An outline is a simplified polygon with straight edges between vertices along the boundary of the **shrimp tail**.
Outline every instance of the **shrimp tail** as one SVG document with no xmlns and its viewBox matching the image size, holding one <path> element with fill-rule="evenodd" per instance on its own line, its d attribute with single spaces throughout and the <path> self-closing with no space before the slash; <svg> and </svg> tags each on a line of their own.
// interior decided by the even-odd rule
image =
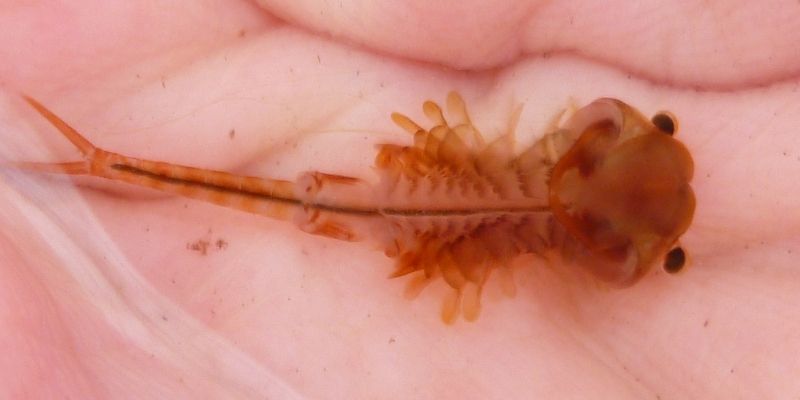
<svg viewBox="0 0 800 400">
<path fill-rule="evenodd" d="M 89 175 L 127 183 L 209 202 L 227 207 L 280 219 L 286 219 L 289 215 L 289 209 L 300 204 L 294 193 L 294 183 L 289 181 L 237 175 L 225 172 L 179 165 L 171 163 L 134 158 L 104 150 L 94 145 L 75 129 L 35 99 L 23 95 L 24 100 L 29 104 L 77 148 L 82 155 L 83 161 L 49 163 L 45 162 L 18 162 L 11 164 L 16 168 L 36 172 L 75 175 Z"/>
<path fill-rule="evenodd" d="M 10 164 L 15 168 L 44 173 L 54 173 L 74 175 L 89 175 L 91 171 L 90 162 L 86 161 L 91 159 L 97 148 L 76 130 L 59 117 L 36 100 L 26 95 L 22 95 L 23 99 L 52 125 L 58 129 L 81 153 L 84 157 L 84 161 L 53 163 L 27 162 L 15 162 Z"/>
<path fill-rule="evenodd" d="M 29 104 L 41 115 L 46 119 L 64 135 L 68 140 L 74 144 L 84 157 L 90 158 L 97 148 L 76 130 L 36 100 L 26 95 L 23 95 L 24 100 Z"/>
</svg>

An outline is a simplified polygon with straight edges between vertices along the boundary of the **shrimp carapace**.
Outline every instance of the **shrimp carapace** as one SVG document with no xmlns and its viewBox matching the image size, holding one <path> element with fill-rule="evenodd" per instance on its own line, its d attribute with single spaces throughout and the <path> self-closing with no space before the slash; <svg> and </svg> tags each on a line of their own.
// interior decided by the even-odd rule
<svg viewBox="0 0 800 400">
<path fill-rule="evenodd" d="M 692 220 L 695 204 L 693 192 L 689 184 L 693 173 L 693 161 L 686 147 L 671 136 L 675 123 L 667 123 L 661 118 L 653 118 L 659 122 L 659 128 L 629 106 L 617 100 L 601 99 L 578 112 L 567 127 L 581 133 L 574 145 L 563 155 L 553 169 L 550 182 L 549 203 L 556 218 L 571 236 L 583 244 L 583 249 L 574 255 L 601 280 L 624 286 L 636 282 L 657 259 L 663 257 L 688 228 Z"/>
<path fill-rule="evenodd" d="M 434 125 L 427 130 L 404 115 L 394 113 L 391 120 L 413 136 L 411 146 L 379 144 L 374 181 L 313 171 L 305 172 L 296 181 L 240 176 L 224 172 L 133 158 L 99 149 L 36 100 L 26 97 L 27 102 L 68 138 L 83 154 L 84 161 L 61 163 L 18 163 L 23 168 L 44 172 L 97 176 L 203 200 L 257 214 L 283 219 L 291 218 L 304 231 L 343 240 L 373 239 L 396 264 L 392 277 L 411 275 L 406 291 L 411 298 L 429 283 L 441 278 L 451 289 L 442 306 L 441 318 L 449 324 L 461 314 L 469 321 L 479 317 L 481 292 L 491 273 L 497 269 L 502 276 L 510 277 L 512 261 L 522 254 L 561 254 L 562 259 L 582 265 L 594 278 L 619 285 L 630 285 L 643 276 L 653 263 L 665 256 L 691 222 L 695 202 L 689 182 L 692 175 L 692 158 L 684 146 L 670 136 L 677 122 L 660 118 L 652 122 L 619 100 L 600 99 L 574 113 L 561 128 L 557 126 L 521 153 L 514 149 L 514 131 L 521 107 L 511 115 L 507 132 L 488 143 L 470 120 L 463 98 L 452 92 L 447 99 L 447 120 L 442 109 L 432 101 L 424 102 L 423 112 Z M 508 296 L 514 293 L 513 281 L 505 278 L 503 287 Z"/>
</svg>

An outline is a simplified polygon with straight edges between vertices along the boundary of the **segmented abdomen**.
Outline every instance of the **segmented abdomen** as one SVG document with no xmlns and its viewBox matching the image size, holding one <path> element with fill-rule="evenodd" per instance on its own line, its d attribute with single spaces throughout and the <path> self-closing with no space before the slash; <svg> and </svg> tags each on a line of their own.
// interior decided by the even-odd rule
<svg viewBox="0 0 800 400">
<path fill-rule="evenodd" d="M 550 142 L 544 138 L 520 154 L 515 154 L 513 134 L 520 109 L 513 114 L 506 133 L 488 144 L 469 119 L 463 100 L 454 92 L 447 99 L 449 123 L 438 105 L 429 101 L 423 104 L 423 112 L 435 124 L 428 131 L 401 114 L 392 114 L 393 121 L 413 136 L 415 142 L 411 146 L 381 145 L 375 161 L 378 180 L 374 185 L 352 178 L 327 175 L 316 172 L 307 174 L 298 181 L 296 192 L 309 207 L 299 214 L 298 224 L 307 231 L 353 241 L 367 237 L 377 242 L 396 263 L 393 278 L 418 273 L 410 282 L 409 292 L 414 292 L 440 276 L 453 289 L 443 305 L 442 318 L 451 323 L 461 312 L 470 321 L 479 315 L 481 289 L 493 270 L 507 271 L 515 257 L 528 253 L 541 254 L 553 247 L 557 228 L 547 203 L 547 178 L 556 158 Z M 334 210 L 312 206 L 321 204 L 349 204 L 351 208 Z"/>
<path fill-rule="evenodd" d="M 520 110 L 513 114 L 506 134 L 487 144 L 471 122 L 462 99 L 454 92 L 448 96 L 448 115 L 453 122 L 446 121 L 440 107 L 429 100 L 422 109 L 435 126 L 428 131 L 401 114 L 391 116 L 396 123 L 415 137 L 413 146 L 382 145 L 375 160 L 381 183 L 375 188 L 389 232 L 386 245 L 386 254 L 396 259 L 396 268 L 392 276 L 401 276 L 419 272 L 418 277 L 410 282 L 412 286 L 422 286 L 440 276 L 454 291 L 443 304 L 442 317 L 447 322 L 453 321 L 462 310 L 466 319 L 478 318 L 481 291 L 491 272 L 496 269 L 507 271 L 515 257 L 527 253 L 541 254 L 553 246 L 555 224 L 547 205 L 547 175 L 555 159 L 547 150 L 546 141 L 542 140 L 522 153 L 515 154 L 513 133 Z"/>
</svg>

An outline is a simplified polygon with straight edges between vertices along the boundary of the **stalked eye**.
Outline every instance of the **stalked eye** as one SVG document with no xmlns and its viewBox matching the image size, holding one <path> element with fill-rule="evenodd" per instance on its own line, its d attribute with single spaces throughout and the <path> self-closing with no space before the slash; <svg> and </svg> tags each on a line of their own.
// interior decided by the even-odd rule
<svg viewBox="0 0 800 400">
<path fill-rule="evenodd" d="M 659 112 L 652 117 L 651 121 L 660 131 L 669 135 L 674 135 L 677 130 L 677 121 L 675 117 L 671 113 L 667 112 Z"/>
<path fill-rule="evenodd" d="M 677 273 L 681 271 L 685 265 L 686 261 L 686 254 L 684 250 L 679 246 L 669 251 L 666 255 L 663 266 L 664 270 L 668 273 L 673 274 Z"/>
</svg>

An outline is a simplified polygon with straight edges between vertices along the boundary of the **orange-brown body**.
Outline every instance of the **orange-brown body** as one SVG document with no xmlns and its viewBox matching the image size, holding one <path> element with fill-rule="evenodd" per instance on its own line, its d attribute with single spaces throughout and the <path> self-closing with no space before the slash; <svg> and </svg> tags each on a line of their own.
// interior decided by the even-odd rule
<svg viewBox="0 0 800 400">
<path fill-rule="evenodd" d="M 562 127 L 555 127 L 527 150 L 515 152 L 512 125 L 507 134 L 487 144 L 470 120 L 463 101 L 457 93 L 448 95 L 448 122 L 438 104 L 427 101 L 422 108 L 434 126 L 427 130 L 401 114 L 392 114 L 393 121 L 414 136 L 411 146 L 380 145 L 375 164 L 377 176 L 373 183 L 350 177 L 308 171 L 294 182 L 233 175 L 228 173 L 132 158 L 97 148 L 67 124 L 32 98 L 25 99 L 73 142 L 85 157 L 83 161 L 63 163 L 19 163 L 23 167 L 37 171 L 98 176 L 199 199 L 257 214 L 292 220 L 304 231 L 344 240 L 372 239 L 397 263 L 392 277 L 415 274 L 408 286 L 411 293 L 440 277 L 453 289 L 441 308 L 443 321 L 452 322 L 461 312 L 468 321 L 476 319 L 480 311 L 481 291 L 492 270 L 508 271 L 513 260 L 523 254 L 560 253 L 564 260 L 580 265 L 598 280 L 619 286 L 632 285 L 673 247 L 691 223 L 695 204 L 691 188 L 692 160 L 686 147 L 619 100 L 601 99 L 577 111 Z"/>
</svg>

